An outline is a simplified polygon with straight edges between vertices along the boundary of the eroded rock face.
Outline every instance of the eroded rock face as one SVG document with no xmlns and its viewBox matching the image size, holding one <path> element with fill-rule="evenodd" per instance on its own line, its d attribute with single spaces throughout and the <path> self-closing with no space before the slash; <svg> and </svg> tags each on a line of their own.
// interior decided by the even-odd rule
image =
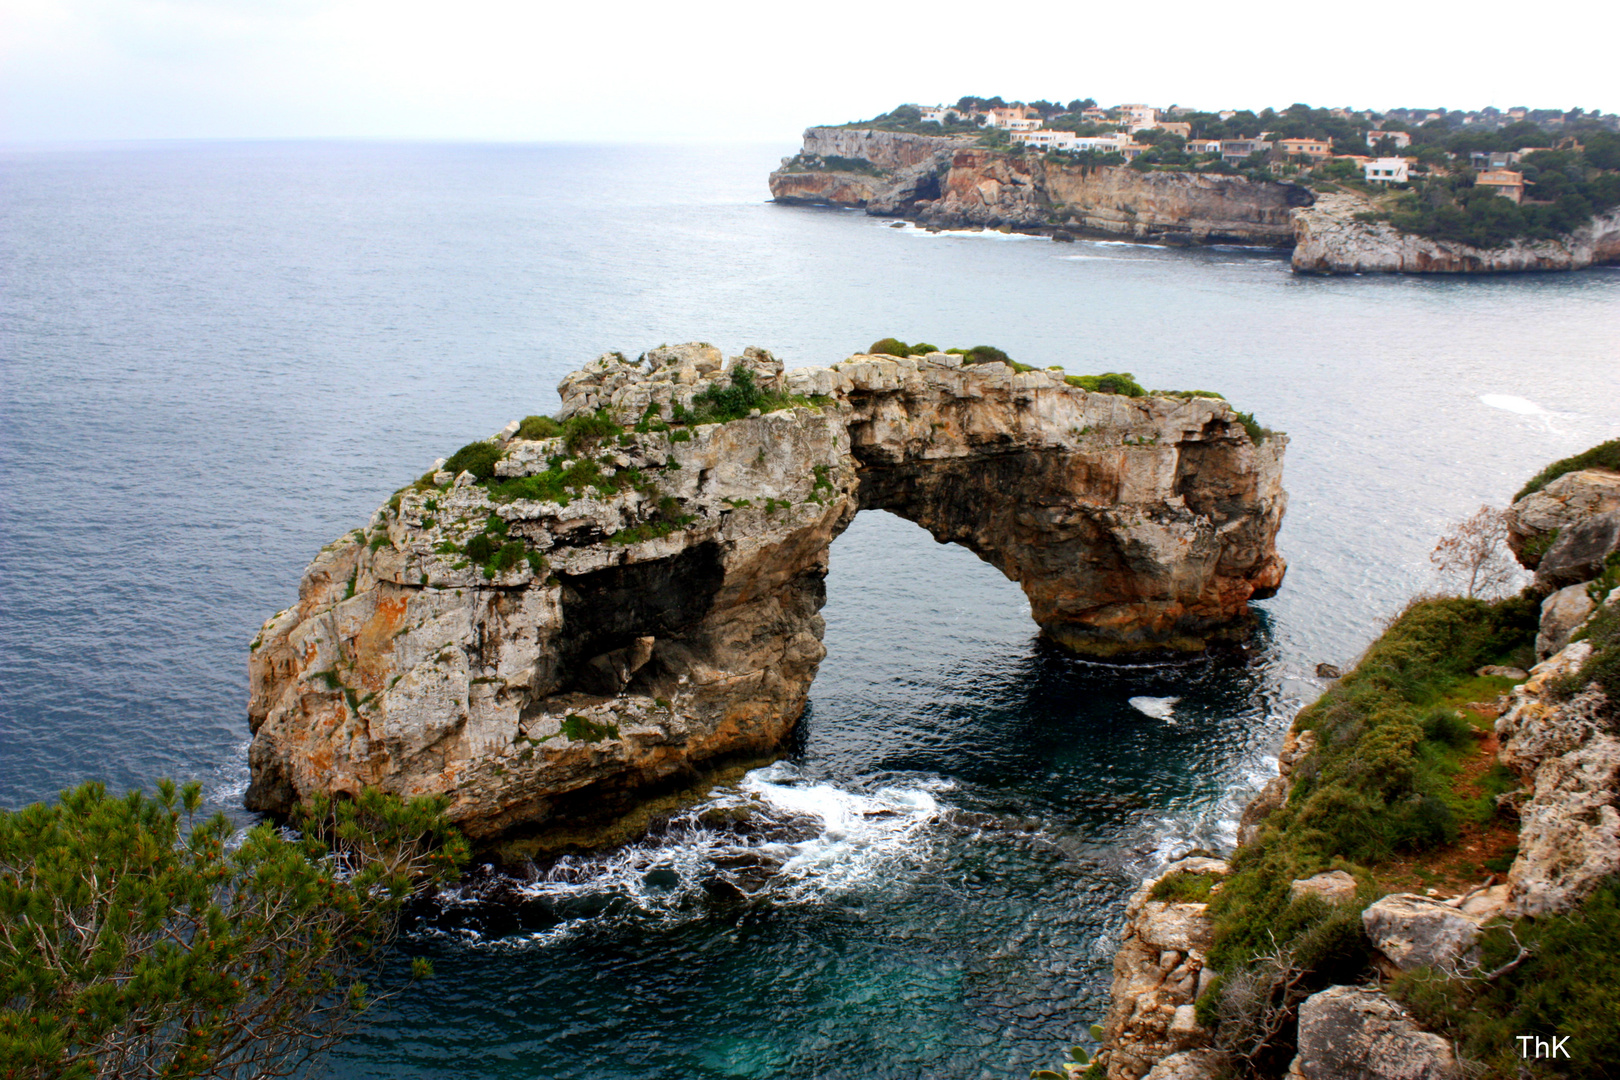
<svg viewBox="0 0 1620 1080">
<path fill-rule="evenodd" d="M 1205 904 L 1149 900 L 1154 885 L 1164 877 L 1181 872 L 1224 878 L 1230 871 L 1226 862 L 1194 856 L 1169 865 L 1159 879 L 1145 883 L 1128 901 L 1123 939 L 1115 958 L 1110 1010 L 1105 1024 L 1104 1053 L 1100 1055 L 1110 1080 L 1139 1080 L 1145 1076 L 1196 1075 L 1215 1064 L 1208 1058 L 1212 1033 L 1197 1024 L 1194 1004 L 1213 976 L 1205 970 L 1205 957 L 1214 935 Z"/>
<path fill-rule="evenodd" d="M 1056 641 L 1093 654 L 1201 648 L 1245 623 L 1248 601 L 1276 590 L 1285 568 L 1272 543 L 1286 502 L 1280 484 L 1284 436 L 1254 446 L 1226 403 L 1215 399 L 1129 398 L 1079 391 L 1052 374 L 992 364 L 963 368 L 959 357 L 856 357 L 832 367 L 789 370 L 761 349 L 727 361 L 710 345 L 658 349 L 635 361 L 610 353 L 562 381 L 563 418 L 607 410 L 618 423 L 659 427 L 711 383 L 729 384 L 734 367 L 803 404 L 726 423 L 605 436 L 593 447 L 517 437 L 513 424 L 491 441 L 499 455 L 492 486 L 441 471 L 399 492 L 368 524 L 325 548 L 305 572 L 298 604 L 265 623 L 250 656 L 251 807 L 281 811 L 314 791 L 353 792 L 369 784 L 402 794 L 449 794 L 452 816 L 476 839 L 560 818 L 609 812 L 638 788 L 689 778 L 702 763 L 774 752 L 799 716 L 820 659 L 827 548 L 860 508 L 886 508 L 925 526 L 940 540 L 962 543 L 1024 586 L 1037 621 Z"/>
<path fill-rule="evenodd" d="M 1595 685 L 1561 701 L 1548 685 L 1574 674 L 1591 654 L 1591 645 L 1577 640 L 1532 669 L 1530 679 L 1512 690 L 1511 706 L 1497 721 L 1496 730 L 1501 743 L 1500 760 L 1515 771 L 1529 788 L 1529 796 L 1520 806 L 1519 852 L 1509 872 L 1512 906 L 1521 914 L 1538 915 L 1569 910 L 1620 869 L 1620 740 L 1607 716 L 1609 702 Z"/>
<path fill-rule="evenodd" d="M 1325 274 L 1380 272 L 1407 273 L 1482 273 L 1575 270 L 1620 259 L 1620 210 L 1601 214 L 1566 237 L 1557 240 L 1515 241 L 1493 248 L 1479 248 L 1456 242 L 1434 240 L 1401 232 L 1385 222 L 1359 222 L 1354 215 L 1369 208 L 1362 199 L 1336 194 L 1321 196 L 1312 207 L 1296 211 L 1293 268 L 1296 272 Z"/>
<path fill-rule="evenodd" d="M 1288 1075 L 1299 1080 L 1453 1080 L 1461 1075 L 1449 1043 L 1443 1037 L 1420 1030 L 1397 1003 L 1381 992 L 1367 987 L 1337 986 L 1308 997 L 1299 1008 L 1298 1053 Z"/>
<path fill-rule="evenodd" d="M 1160 242 L 1231 243 L 1287 247 L 1294 239 L 1293 210 L 1312 204 L 1313 193 L 1294 184 L 1252 181 L 1245 177 L 1184 173 L 1144 173 L 1123 167 L 1083 166 L 1036 154 L 1018 154 L 980 147 L 971 136 L 931 136 L 842 128 L 812 128 L 806 131 L 801 155 L 770 175 L 771 195 L 779 201 L 864 207 L 871 214 L 906 218 L 939 228 L 979 227 L 1042 230 L 1063 229 Z M 859 159 L 873 166 L 877 173 L 841 171 L 826 162 L 833 158 Z M 813 171 L 803 163 L 819 159 Z"/>
<path fill-rule="evenodd" d="M 1538 570 L 1542 558 L 1566 531 L 1573 527 L 1620 510 L 1620 474 L 1600 469 L 1570 471 L 1512 504 L 1506 514 L 1509 545 L 1520 562 L 1529 569 Z"/>
</svg>

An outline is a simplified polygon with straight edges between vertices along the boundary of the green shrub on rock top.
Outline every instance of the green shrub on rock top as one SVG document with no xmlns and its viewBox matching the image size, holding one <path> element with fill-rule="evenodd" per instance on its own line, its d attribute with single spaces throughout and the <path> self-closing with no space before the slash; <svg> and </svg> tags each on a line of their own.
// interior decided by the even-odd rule
<svg viewBox="0 0 1620 1080">
<path fill-rule="evenodd" d="M 1513 498 L 1517 501 L 1543 488 L 1554 480 L 1570 472 L 1591 468 L 1599 468 L 1620 472 L 1620 439 L 1606 441 L 1579 454 L 1552 463 L 1530 480 Z"/>
<path fill-rule="evenodd" d="M 516 438 L 535 441 L 557 437 L 563 433 L 563 426 L 550 416 L 530 415 L 522 421 L 516 434 Z"/>
<path fill-rule="evenodd" d="M 592 414 L 583 414 L 572 417 L 562 423 L 561 432 L 568 450 L 573 454 L 593 448 L 605 439 L 622 434 L 623 428 L 605 407 Z"/>
<path fill-rule="evenodd" d="M 1100 375 L 1069 375 L 1064 378 L 1066 384 L 1092 392 L 1121 395 L 1132 398 L 1146 396 L 1148 392 L 1135 379 L 1133 374 L 1128 373 L 1108 373 Z"/>
<path fill-rule="evenodd" d="M 486 441 L 479 441 L 465 445 L 447 460 L 444 469 L 455 476 L 463 472 L 470 472 L 478 481 L 487 481 L 495 475 L 495 463 L 502 457 L 502 451 L 496 444 Z"/>
</svg>

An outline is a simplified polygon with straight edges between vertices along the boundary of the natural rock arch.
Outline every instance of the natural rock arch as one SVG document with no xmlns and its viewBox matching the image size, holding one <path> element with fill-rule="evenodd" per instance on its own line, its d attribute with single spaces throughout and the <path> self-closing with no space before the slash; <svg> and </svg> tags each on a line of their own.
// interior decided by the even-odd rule
<svg viewBox="0 0 1620 1080">
<path fill-rule="evenodd" d="M 304 574 L 298 604 L 267 621 L 250 655 L 251 808 L 280 811 L 314 791 L 351 792 L 372 784 L 403 794 L 448 793 L 454 817 L 476 838 L 623 806 L 628 792 L 690 776 L 705 761 L 775 752 L 801 714 L 819 662 L 828 547 L 860 509 L 885 508 L 971 550 L 1022 585 L 1043 632 L 1072 650 L 1104 657 L 1201 648 L 1244 631 L 1249 600 L 1275 592 L 1285 569 L 1272 544 L 1283 514 L 1282 435 L 1255 442 L 1227 404 L 1216 398 L 1089 393 L 1054 375 L 938 353 L 909 359 L 860 355 L 835 366 L 786 371 L 767 353 L 751 349 L 728 366 L 715 348 L 696 345 L 657 349 L 635 362 L 610 353 L 563 380 L 561 419 L 608 414 L 617 424 L 567 438 L 525 438 L 516 423 L 491 440 L 500 457 L 490 480 L 441 472 L 401 491 L 361 529 L 324 548 Z M 750 373 L 767 409 L 724 422 L 667 428 L 706 386 L 730 381 L 732 368 Z"/>
</svg>

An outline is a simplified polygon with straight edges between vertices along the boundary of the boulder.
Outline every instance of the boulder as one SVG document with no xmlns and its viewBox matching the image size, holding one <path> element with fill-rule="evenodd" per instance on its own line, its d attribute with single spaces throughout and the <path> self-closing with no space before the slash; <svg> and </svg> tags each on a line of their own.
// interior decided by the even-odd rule
<svg viewBox="0 0 1620 1080">
<path fill-rule="evenodd" d="M 1425 966 L 1441 967 L 1459 961 L 1466 964 L 1477 957 L 1477 943 L 1484 918 L 1437 899 L 1413 894 L 1390 894 L 1373 903 L 1362 914 L 1363 927 L 1375 948 L 1396 968 L 1407 972 Z"/>
<path fill-rule="evenodd" d="M 1571 584 L 1557 590 L 1542 601 L 1539 628 L 1535 646 L 1538 659 L 1544 660 L 1564 647 L 1574 632 L 1595 610 L 1596 604 L 1589 595 L 1586 584 Z"/>
<path fill-rule="evenodd" d="M 1540 559 L 1536 569 L 1535 582 L 1538 589 L 1558 589 L 1592 580 L 1602 573 L 1605 559 L 1620 548 L 1620 510 L 1593 515 L 1574 522 L 1562 529 Z"/>
<path fill-rule="evenodd" d="M 1143 1078 L 1143 1080 L 1219 1080 L 1230 1075 L 1230 1067 L 1223 1052 L 1211 1049 L 1194 1049 L 1175 1053 L 1158 1061 Z"/>
<path fill-rule="evenodd" d="M 1522 565 L 1537 571 L 1543 556 L 1554 544 L 1563 532 L 1586 520 L 1620 510 L 1620 474 L 1600 469 L 1586 469 L 1568 472 L 1513 503 L 1506 512 L 1509 545 Z"/>
<path fill-rule="evenodd" d="M 1420 1029 L 1397 1003 L 1377 989 L 1352 986 L 1335 986 L 1308 997 L 1300 1006 L 1298 1028 L 1298 1053 L 1289 1075 L 1306 1080 L 1456 1080 L 1461 1074 L 1447 1039 Z"/>
<path fill-rule="evenodd" d="M 1339 903 L 1354 899 L 1357 887 L 1356 878 L 1344 871 L 1331 871 L 1318 874 L 1309 878 L 1294 880 L 1290 887 L 1290 901 L 1298 900 L 1308 896 L 1313 896 L 1329 903 Z"/>
</svg>

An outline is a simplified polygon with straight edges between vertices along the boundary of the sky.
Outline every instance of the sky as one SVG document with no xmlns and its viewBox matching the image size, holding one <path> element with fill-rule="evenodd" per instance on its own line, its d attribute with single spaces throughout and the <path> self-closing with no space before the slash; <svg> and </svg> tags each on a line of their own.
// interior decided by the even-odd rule
<svg viewBox="0 0 1620 1080">
<path fill-rule="evenodd" d="M 1540 9 L 1491 2 L 1467 6 L 1428 0 L 1327 5 L 1255 0 L 1243 5 L 1170 1 L 1155 4 L 862 2 L 848 6 L 715 2 L 423 0 L 0 0 L 0 141 L 13 143 L 215 138 L 340 138 L 496 141 L 795 141 L 805 125 L 869 118 L 902 102 L 935 103 L 972 95 L 1224 108 L 1283 107 L 1295 101 L 1354 108 L 1528 106 L 1620 111 L 1613 43 L 1620 38 L 1620 2 L 1580 0 Z"/>
</svg>

